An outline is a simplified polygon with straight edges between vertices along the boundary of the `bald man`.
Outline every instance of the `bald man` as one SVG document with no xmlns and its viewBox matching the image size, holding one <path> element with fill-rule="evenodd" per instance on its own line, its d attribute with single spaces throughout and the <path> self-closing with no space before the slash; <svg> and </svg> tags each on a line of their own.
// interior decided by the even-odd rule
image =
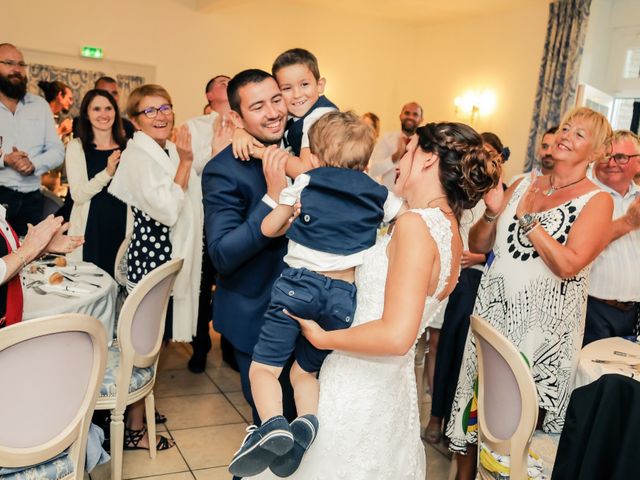
<svg viewBox="0 0 640 480">
<path fill-rule="evenodd" d="M 369 172 L 371 176 L 391 190 L 392 190 L 395 183 L 396 175 L 395 171 L 397 162 L 403 156 L 409 140 L 423 120 L 423 109 L 417 102 L 410 102 L 402 107 L 399 117 L 401 124 L 401 131 L 386 132 L 380 139 L 376 145 L 372 153 L 369 164 Z"/>
</svg>

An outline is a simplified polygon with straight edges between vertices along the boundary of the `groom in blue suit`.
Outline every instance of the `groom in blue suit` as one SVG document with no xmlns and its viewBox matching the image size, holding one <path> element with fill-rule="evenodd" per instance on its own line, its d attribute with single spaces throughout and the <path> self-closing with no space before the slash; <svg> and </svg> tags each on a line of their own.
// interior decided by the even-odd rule
<svg viewBox="0 0 640 480">
<path fill-rule="evenodd" d="M 264 145 L 275 145 L 266 149 L 262 160 L 252 157 L 248 162 L 235 159 L 230 145 L 207 163 L 202 175 L 202 180 L 207 248 L 213 264 L 219 275 L 213 301 L 214 328 L 228 339 L 233 346 L 241 377 L 243 393 L 253 410 L 254 422 L 259 425 L 259 419 L 252 399 L 248 372 L 254 347 L 263 323 L 273 283 L 285 267 L 283 260 L 287 244 L 285 237 L 269 238 L 262 235 L 260 228 L 262 220 L 277 204 L 281 190 L 287 185 L 285 170 L 287 154 L 278 148 L 283 136 L 287 120 L 287 109 L 275 79 L 269 73 L 259 70 L 246 70 L 236 75 L 228 84 L 228 98 L 232 110 L 231 117 L 236 126 L 243 128 Z M 292 391 L 288 378 L 289 372 L 287 368 L 280 377 L 283 388 L 283 404 L 285 415 L 290 421 L 296 417 Z"/>
</svg>

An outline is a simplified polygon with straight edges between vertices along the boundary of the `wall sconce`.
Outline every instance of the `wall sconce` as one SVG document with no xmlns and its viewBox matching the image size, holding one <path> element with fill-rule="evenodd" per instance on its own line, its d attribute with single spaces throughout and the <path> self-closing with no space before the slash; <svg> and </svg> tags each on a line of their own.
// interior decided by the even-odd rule
<svg viewBox="0 0 640 480">
<path fill-rule="evenodd" d="M 464 95 L 455 98 L 454 102 L 456 114 L 469 115 L 471 124 L 474 124 L 478 117 L 487 115 L 491 113 L 495 110 L 496 102 L 496 96 L 491 90 L 477 91 L 469 90 Z"/>
</svg>

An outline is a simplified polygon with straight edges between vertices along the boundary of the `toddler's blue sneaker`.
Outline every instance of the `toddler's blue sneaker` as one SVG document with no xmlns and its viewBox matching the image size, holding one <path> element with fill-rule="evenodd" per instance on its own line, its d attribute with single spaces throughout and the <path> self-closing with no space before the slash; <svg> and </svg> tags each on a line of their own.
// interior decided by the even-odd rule
<svg viewBox="0 0 640 480">
<path fill-rule="evenodd" d="M 275 458 L 285 454 L 290 451 L 294 444 L 293 437 L 288 421 L 282 416 L 276 416 L 266 421 L 259 428 L 254 425 L 247 428 L 248 434 L 245 438 L 240 448 L 235 454 L 229 466 L 229 472 L 238 477 L 248 477 L 256 475 L 263 471 L 273 462 Z"/>
<path fill-rule="evenodd" d="M 290 429 L 294 439 L 294 445 L 287 453 L 273 460 L 269 467 L 274 474 L 279 477 L 285 478 L 291 475 L 298 469 L 303 457 L 314 441 L 316 437 L 319 425 L 317 417 L 311 414 L 307 414 L 296 418 L 290 425 Z"/>
</svg>

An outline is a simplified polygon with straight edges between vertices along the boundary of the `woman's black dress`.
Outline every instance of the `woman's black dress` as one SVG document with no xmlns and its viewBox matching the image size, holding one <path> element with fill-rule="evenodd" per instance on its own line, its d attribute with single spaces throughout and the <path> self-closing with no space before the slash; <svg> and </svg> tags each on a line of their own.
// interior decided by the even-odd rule
<svg viewBox="0 0 640 480">
<path fill-rule="evenodd" d="M 127 205 L 106 191 L 109 186 L 105 186 L 99 193 L 92 197 L 85 230 L 85 242 L 83 246 L 83 260 L 93 263 L 113 276 L 115 258 L 120 245 L 125 237 L 127 209 Z M 87 175 L 89 180 L 106 168 L 108 158 L 114 150 L 98 150 L 92 148 L 85 152 L 87 167 Z"/>
</svg>

